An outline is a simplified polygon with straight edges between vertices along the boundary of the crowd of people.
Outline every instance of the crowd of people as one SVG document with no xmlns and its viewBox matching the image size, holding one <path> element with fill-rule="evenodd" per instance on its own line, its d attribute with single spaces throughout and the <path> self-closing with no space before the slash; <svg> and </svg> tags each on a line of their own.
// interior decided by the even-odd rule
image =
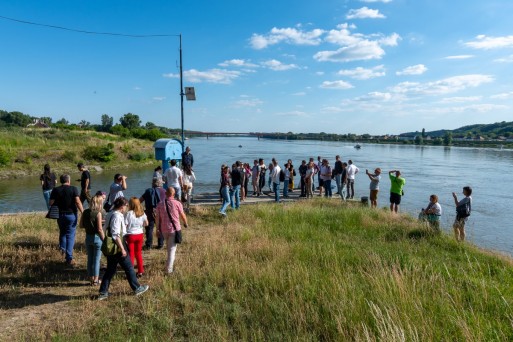
<svg viewBox="0 0 513 342">
<path fill-rule="evenodd" d="M 138 283 L 145 272 L 142 249 L 162 249 L 165 245 L 168 253 L 164 272 L 173 273 L 177 245 L 181 240 L 181 229 L 188 226 L 186 214 L 190 207 L 193 187 L 196 179 L 193 169 L 194 160 L 189 147 L 183 152 L 180 168 L 175 160 L 170 160 L 170 167 L 163 173 L 162 167 L 155 168 L 151 185 L 140 197 L 126 198 L 123 192 L 128 188 L 127 177 L 120 173 L 116 173 L 108 191 L 98 191 L 92 196 L 91 174 L 82 162 L 76 166 L 81 173 L 80 190 L 71 185 L 70 175 L 64 174 L 59 177 L 61 186 L 57 186 L 57 179 L 48 164 L 44 166 L 44 171 L 40 178 L 43 194 L 49 213 L 54 205 L 58 207 L 59 247 L 67 265 L 75 266 L 73 252 L 77 225 L 85 229 L 86 236 L 85 243 L 87 251 L 87 272 L 91 285 L 99 287 L 99 299 L 106 299 L 109 295 L 109 285 L 118 265 L 125 271 L 127 281 L 137 296 L 148 290 L 148 286 Z M 360 170 L 351 159 L 344 163 L 337 154 L 333 168 L 327 158 L 302 160 L 297 172 L 290 158 L 282 167 L 274 157 L 267 166 L 263 158 L 255 159 L 252 166 L 248 163 L 237 161 L 230 166 L 222 164 L 219 193 L 222 203 L 219 213 L 226 217 L 228 207 L 239 209 L 240 203 L 250 196 L 274 195 L 274 202 L 281 202 L 281 197 L 288 198 L 290 192 L 300 190 L 299 198 L 311 199 L 318 190 L 317 196 L 333 198 L 334 194 L 345 201 L 355 199 L 355 179 Z M 457 214 L 453 226 L 456 239 L 462 242 L 465 238 L 465 224 L 471 212 L 471 187 L 463 187 L 464 196 L 461 200 L 453 193 Z M 390 211 L 398 214 L 406 182 L 400 170 L 392 170 L 388 172 L 390 183 Z M 418 216 L 435 230 L 439 232 L 442 209 L 437 195 L 432 194 L 427 207 Z M 373 172 L 365 171 L 370 181 L 368 198 L 371 208 L 377 208 L 382 169 L 376 168 Z M 100 275 L 101 247 L 108 235 L 119 248 L 119 253 L 107 256 L 107 268 L 101 280 Z M 157 238 L 157 246 L 153 244 L 154 234 Z M 252 192 L 248 188 L 251 180 Z M 89 208 L 83 209 L 86 202 Z"/>
</svg>

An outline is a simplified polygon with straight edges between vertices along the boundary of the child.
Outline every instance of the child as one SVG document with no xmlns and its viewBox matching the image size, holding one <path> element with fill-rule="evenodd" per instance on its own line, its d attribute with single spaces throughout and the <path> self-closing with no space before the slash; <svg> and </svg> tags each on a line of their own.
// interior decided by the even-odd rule
<svg viewBox="0 0 513 342">
<path fill-rule="evenodd" d="M 456 193 L 452 193 L 455 202 L 457 215 L 453 225 L 454 233 L 455 231 L 455 236 L 457 241 L 464 241 L 465 237 L 465 233 L 464 228 L 465 228 L 465 224 L 469 217 L 471 212 L 471 207 L 472 197 L 471 199 L 472 190 L 469 186 L 463 187 L 463 193 L 465 197 L 460 201 L 458 201 Z"/>
</svg>

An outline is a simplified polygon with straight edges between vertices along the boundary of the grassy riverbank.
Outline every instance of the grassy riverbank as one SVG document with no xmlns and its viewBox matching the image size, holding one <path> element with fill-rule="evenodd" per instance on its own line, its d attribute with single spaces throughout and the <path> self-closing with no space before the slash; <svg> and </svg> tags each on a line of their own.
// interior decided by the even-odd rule
<svg viewBox="0 0 513 342">
<path fill-rule="evenodd" d="M 17 128 L 0 129 L 0 178 L 6 178 L 33 175 L 38 175 L 42 172 L 44 164 L 49 163 L 56 173 L 71 172 L 76 172 L 76 163 L 81 161 L 90 166 L 91 171 L 95 172 L 95 168 L 110 169 L 118 168 L 119 166 L 128 167 L 135 167 L 142 164 L 155 163 L 153 148 L 153 143 L 149 141 L 131 138 L 126 138 L 106 133 L 86 131 L 51 129 Z"/>
<path fill-rule="evenodd" d="M 456 243 L 450 236 L 433 236 L 408 216 L 393 216 L 389 212 L 346 205 L 336 200 L 315 200 L 284 205 L 264 205 L 245 206 L 237 212 L 230 212 L 226 220 L 219 218 L 215 208 L 198 207 L 190 216 L 190 228 L 184 232 L 185 243 L 178 248 L 176 272 L 168 278 L 162 273 L 165 251 L 146 251 L 147 274 L 143 281 L 151 285 L 150 291 L 139 298 L 129 295 L 129 288 L 120 271 L 111 288 L 114 296 L 103 302 L 90 301 L 96 290 L 85 285 L 83 231 L 78 238 L 78 269 L 64 270 L 55 246 L 57 230 L 55 221 L 41 219 L 32 215 L 0 217 L 1 297 L 0 325 L 5 333 L 10 316 L 33 307 L 46 319 L 34 318 L 26 328 L 18 321 L 10 336 L 18 339 L 93 340 L 262 340 L 285 341 L 293 340 L 448 341 L 504 341 L 513 339 L 513 273 L 511 259 L 483 252 L 469 245 Z M 33 292 L 45 293 L 41 298 Z"/>
</svg>

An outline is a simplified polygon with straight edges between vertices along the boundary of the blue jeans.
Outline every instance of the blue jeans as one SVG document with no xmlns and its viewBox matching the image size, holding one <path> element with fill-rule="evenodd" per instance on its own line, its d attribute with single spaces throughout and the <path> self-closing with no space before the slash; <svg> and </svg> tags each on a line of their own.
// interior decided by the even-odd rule
<svg viewBox="0 0 513 342">
<path fill-rule="evenodd" d="M 153 245 L 153 232 L 155 225 L 155 221 L 151 213 L 146 213 L 148 220 L 148 226 L 145 227 L 145 234 L 146 238 L 145 245 L 147 248 L 151 248 Z M 162 248 L 164 244 L 164 240 L 163 237 L 158 237 L 158 247 Z"/>
<path fill-rule="evenodd" d="M 181 199 L 181 187 L 179 186 L 177 187 L 173 187 L 175 190 L 175 200 L 176 198 L 179 202 Z"/>
<path fill-rule="evenodd" d="M 279 195 L 280 189 L 280 183 L 274 183 L 273 181 L 273 189 L 275 197 L 275 202 L 279 202 L 280 200 L 280 193 Z"/>
<path fill-rule="evenodd" d="M 225 214 L 227 208 L 230 203 L 230 190 L 228 186 L 224 186 L 221 190 L 221 195 L 223 199 L 223 203 L 221 209 L 220 208 L 220 213 Z"/>
<path fill-rule="evenodd" d="M 336 184 L 337 188 L 337 194 L 341 195 L 342 186 L 341 183 L 341 176 L 342 176 L 341 174 L 337 174 L 335 177 Z"/>
<path fill-rule="evenodd" d="M 87 251 L 87 270 L 88 276 L 92 277 L 95 276 L 99 276 L 100 268 L 100 262 L 102 253 L 101 251 L 102 241 L 100 237 L 96 234 L 86 234 L 85 244 Z"/>
<path fill-rule="evenodd" d="M 50 208 L 49 202 L 50 198 L 50 197 L 52 190 L 43 190 L 43 194 L 47 208 L 48 211 Z"/>
<path fill-rule="evenodd" d="M 284 183 L 283 194 L 284 197 L 288 197 L 288 189 L 289 179 L 285 179 Z"/>
<path fill-rule="evenodd" d="M 325 193 L 325 197 L 332 197 L 331 180 L 330 178 L 329 180 L 325 180 L 323 181 L 324 185 Z"/>
<path fill-rule="evenodd" d="M 130 258 L 128 254 L 124 257 L 122 257 L 121 252 L 113 256 L 107 256 L 107 268 L 102 280 L 99 292 L 102 294 L 108 294 L 108 290 L 112 279 L 116 272 L 117 267 L 118 263 L 125 272 L 126 278 L 131 288 L 135 291 L 140 285 L 138 281 L 132 264 Z M 126 251 L 128 249 L 125 247 Z"/>
<path fill-rule="evenodd" d="M 240 192 L 241 186 L 236 184 L 230 192 L 230 204 L 231 208 L 239 209 L 240 205 Z"/>
<path fill-rule="evenodd" d="M 61 213 L 57 221 L 59 226 L 59 246 L 61 251 L 65 252 L 65 257 L 66 261 L 70 262 L 73 258 L 73 251 L 75 240 L 76 229 L 77 221 L 77 214 L 67 214 Z"/>
</svg>

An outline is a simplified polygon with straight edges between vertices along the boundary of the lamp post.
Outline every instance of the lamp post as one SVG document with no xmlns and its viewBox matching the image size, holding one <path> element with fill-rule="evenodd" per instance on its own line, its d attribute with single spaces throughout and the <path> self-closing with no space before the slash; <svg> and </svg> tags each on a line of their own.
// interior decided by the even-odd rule
<svg viewBox="0 0 513 342">
<path fill-rule="evenodd" d="M 184 152 L 185 148 L 184 124 L 184 96 L 185 94 L 187 101 L 192 100 L 192 101 L 196 100 L 194 87 L 186 87 L 186 91 L 184 94 L 183 80 L 183 75 L 182 52 L 182 34 L 179 34 L 179 51 L 180 85 L 180 91 L 181 113 L 181 133 L 182 149 L 182 153 Z"/>
</svg>

